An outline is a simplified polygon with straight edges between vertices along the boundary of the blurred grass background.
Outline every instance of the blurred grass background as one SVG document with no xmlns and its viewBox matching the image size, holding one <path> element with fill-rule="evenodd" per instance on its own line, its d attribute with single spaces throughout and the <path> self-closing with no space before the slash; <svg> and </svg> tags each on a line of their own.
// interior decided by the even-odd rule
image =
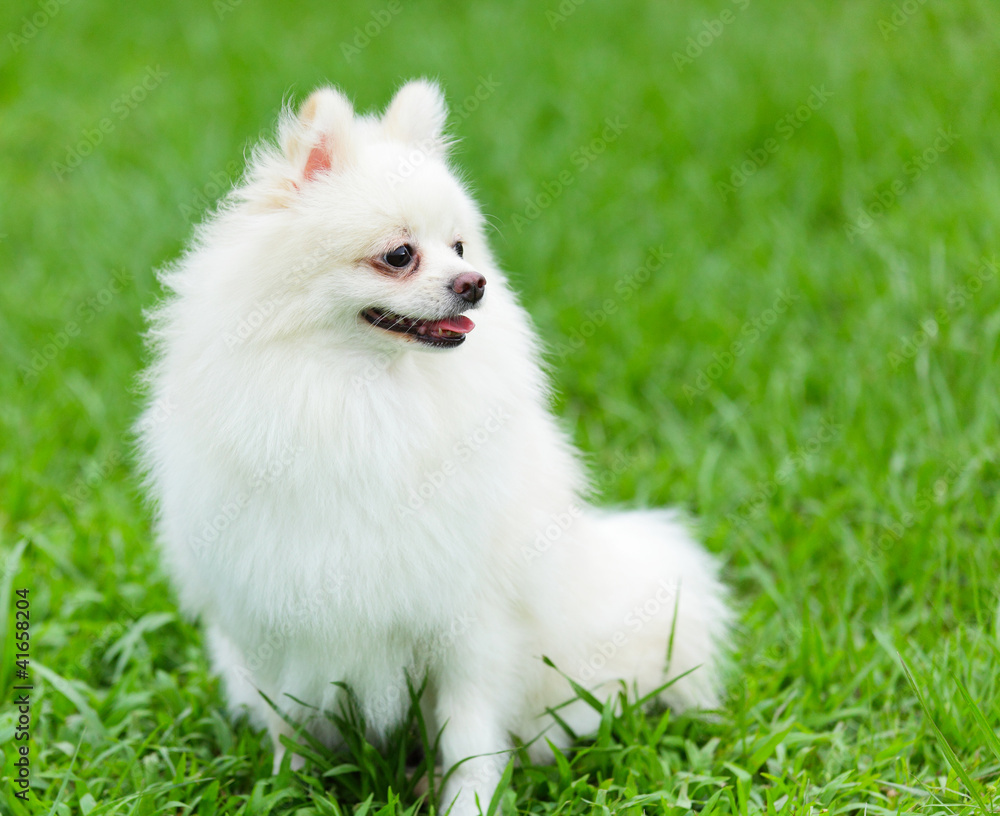
<svg viewBox="0 0 1000 816">
<path fill-rule="evenodd" d="M 43 0 L 0 8 L 0 340 L 8 362 L 0 371 L 0 609 L 2 812 L 34 812 L 13 798 L 14 672 L 9 589 L 29 588 L 32 605 L 32 795 L 52 813 L 350 813 L 364 788 L 320 776 L 271 778 L 268 740 L 226 722 L 193 625 L 178 619 L 155 556 L 132 472 L 127 429 L 136 414 L 135 375 L 142 365 L 142 312 L 159 297 L 153 270 L 178 255 L 197 221 L 241 172 L 247 147 L 271 133 L 279 106 L 328 81 L 343 87 L 361 110 L 382 108 L 402 81 L 421 74 L 441 80 L 454 111 L 455 157 L 496 229 L 493 242 L 550 349 L 560 413 L 591 460 L 607 502 L 680 503 L 699 515 L 710 547 L 724 557 L 744 618 L 730 698 L 719 720 L 630 718 L 556 768 L 521 768 L 503 802 L 504 812 L 707 812 L 987 811 L 995 807 L 1000 764 L 997 639 L 998 259 L 1000 212 L 1000 7 L 985 0 L 794 3 L 717 0 L 452 4 L 427 0 L 346 3 L 179 0 L 170 4 Z M 373 808 L 403 813 L 363 762 L 350 775 L 372 785 Z M 640 272 L 654 251 L 666 257 L 655 271 Z"/>
</svg>

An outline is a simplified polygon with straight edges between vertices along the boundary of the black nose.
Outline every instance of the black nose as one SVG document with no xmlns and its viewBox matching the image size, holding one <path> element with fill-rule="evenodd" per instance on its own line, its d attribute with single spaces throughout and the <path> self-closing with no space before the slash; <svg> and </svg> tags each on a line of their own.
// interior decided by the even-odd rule
<svg viewBox="0 0 1000 816">
<path fill-rule="evenodd" d="M 481 274 L 474 272 L 466 272 L 457 276 L 453 281 L 451 287 L 453 291 L 466 301 L 470 303 L 477 303 L 483 296 L 486 283 L 486 279 Z"/>
</svg>

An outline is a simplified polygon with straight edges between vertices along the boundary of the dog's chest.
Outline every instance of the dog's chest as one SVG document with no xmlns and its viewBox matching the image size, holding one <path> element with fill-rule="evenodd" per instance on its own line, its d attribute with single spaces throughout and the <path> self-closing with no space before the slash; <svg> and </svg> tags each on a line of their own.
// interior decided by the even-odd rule
<svg viewBox="0 0 1000 816">
<path fill-rule="evenodd" d="M 411 630 L 423 637 L 450 630 L 471 606 L 478 590 L 496 578 L 495 539 L 509 521 L 510 449 L 501 439 L 511 417 L 500 405 L 467 422 L 446 424 L 440 432 L 441 418 L 429 433 L 418 414 L 387 428 L 387 417 L 369 416 L 366 421 L 332 428 L 312 439 L 296 442 L 299 453 L 283 478 L 261 492 L 255 528 L 246 532 L 263 536 L 268 542 L 246 566 L 245 583 L 258 589 L 245 598 L 273 623 L 290 619 L 306 629 L 317 629 L 326 637 L 339 628 L 383 633 Z"/>
</svg>

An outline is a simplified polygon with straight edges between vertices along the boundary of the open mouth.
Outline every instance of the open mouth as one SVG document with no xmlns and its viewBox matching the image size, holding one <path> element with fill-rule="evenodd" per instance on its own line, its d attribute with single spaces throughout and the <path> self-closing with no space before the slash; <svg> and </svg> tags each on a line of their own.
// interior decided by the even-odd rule
<svg viewBox="0 0 1000 816">
<path fill-rule="evenodd" d="M 362 312 L 361 316 L 372 325 L 383 330 L 408 335 L 416 342 L 435 347 L 455 347 L 465 341 L 465 335 L 475 327 L 474 321 L 463 315 L 458 315 L 441 319 L 429 320 L 407 317 L 385 310 L 373 307 Z"/>
</svg>

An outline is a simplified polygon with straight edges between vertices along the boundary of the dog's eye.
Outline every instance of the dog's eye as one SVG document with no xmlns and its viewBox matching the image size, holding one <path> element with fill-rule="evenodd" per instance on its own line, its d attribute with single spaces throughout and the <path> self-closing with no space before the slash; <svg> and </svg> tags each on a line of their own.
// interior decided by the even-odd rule
<svg viewBox="0 0 1000 816">
<path fill-rule="evenodd" d="M 395 268 L 403 268 L 409 265 L 412 260 L 412 248 L 408 245 L 400 245 L 384 255 L 384 259 L 387 264 Z"/>
<path fill-rule="evenodd" d="M 464 256 L 464 247 L 462 242 L 459 241 L 455 243 L 453 247 L 455 251 L 460 258 Z"/>
</svg>

